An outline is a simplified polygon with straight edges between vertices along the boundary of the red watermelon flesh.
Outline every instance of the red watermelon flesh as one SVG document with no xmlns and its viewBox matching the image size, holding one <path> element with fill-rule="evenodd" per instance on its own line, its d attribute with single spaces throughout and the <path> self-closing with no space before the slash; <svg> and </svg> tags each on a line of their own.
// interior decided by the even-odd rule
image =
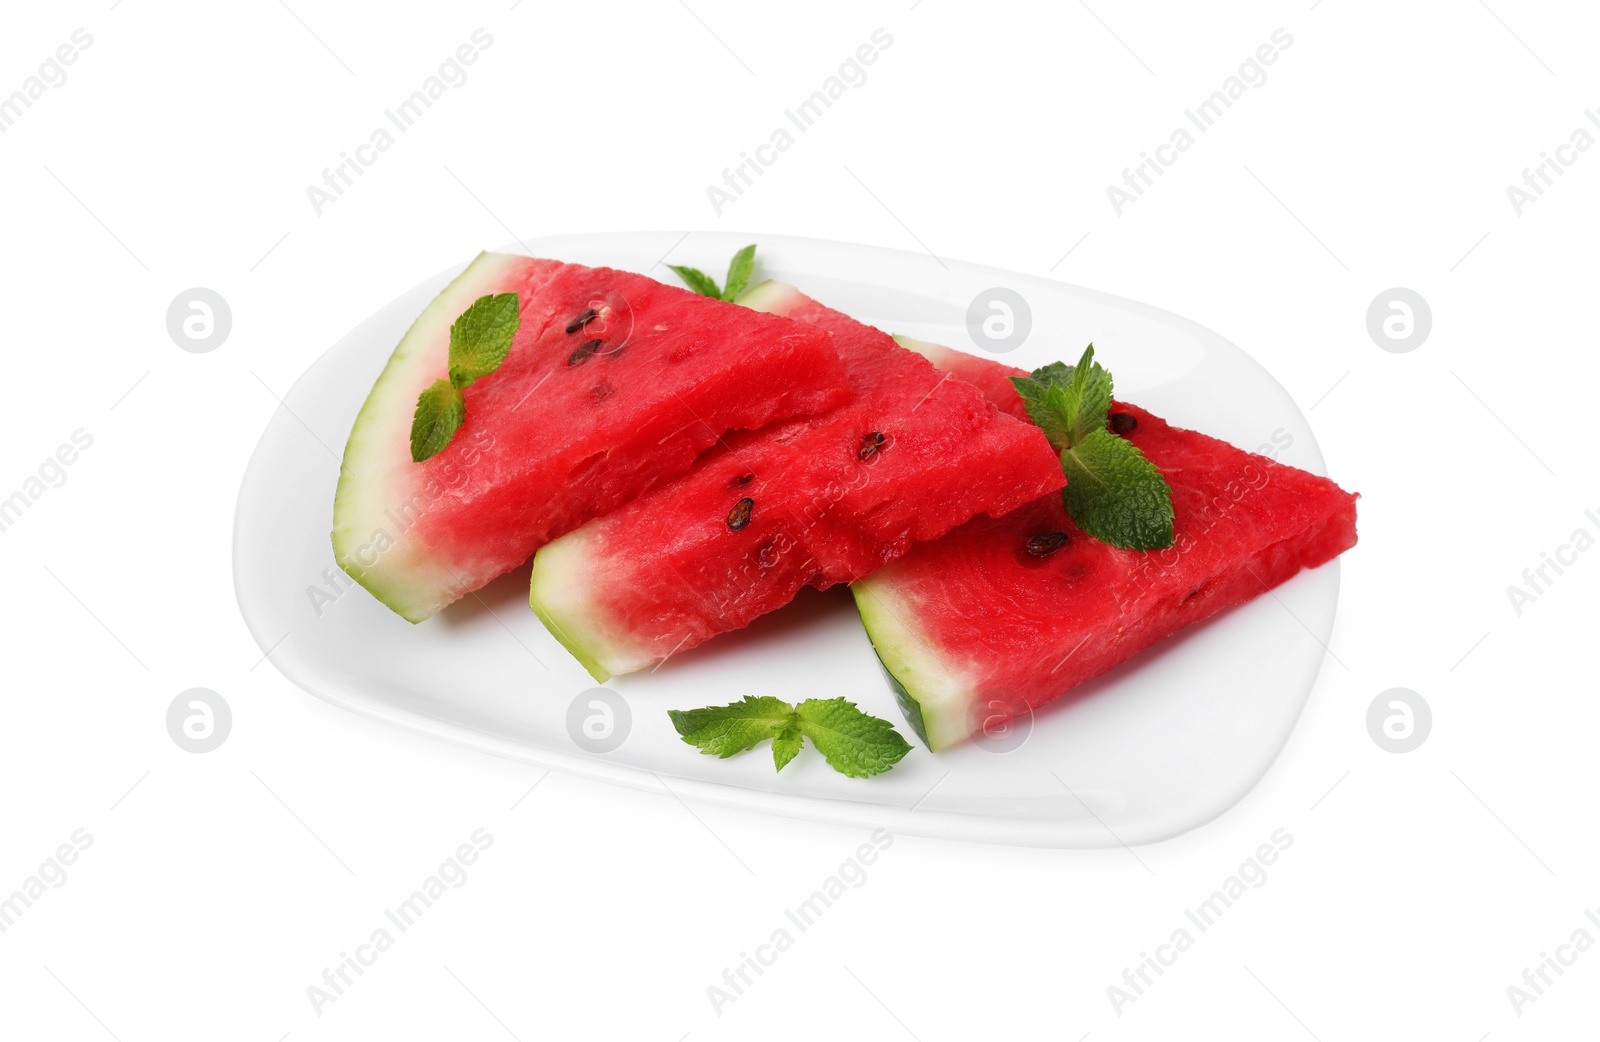
<svg viewBox="0 0 1600 1042">
<path fill-rule="evenodd" d="M 980 513 L 1001 514 L 1064 485 L 1060 464 L 1041 431 L 995 409 L 975 388 L 940 373 L 923 358 L 894 344 L 889 337 L 780 284 L 766 283 L 740 302 L 830 329 L 856 395 L 851 402 L 828 413 L 729 437 L 689 474 L 548 545 L 536 556 L 529 601 L 552 631 L 598 679 L 643 668 L 784 606 L 804 587 L 851 582 Z"/>
<path fill-rule="evenodd" d="M 1133 405 L 1116 402 L 1111 410 L 1131 416 L 1138 425 L 1126 434 L 1161 469 L 1173 490 L 1175 546 L 1145 553 L 1111 547 L 1079 532 L 1054 494 L 999 518 L 978 517 L 939 540 L 914 547 L 907 555 L 853 586 L 853 594 L 875 648 L 896 686 L 908 720 L 934 751 L 1038 708 L 1173 633 L 1265 592 L 1301 571 L 1325 563 L 1356 543 L 1355 498 L 1330 481 L 1169 423 Z M 981 384 L 992 399 L 1020 410 L 1020 400 L 1005 378 L 1022 371 L 932 345 L 918 345 L 941 366 Z M 1065 533 L 1066 543 L 1044 557 L 1029 552 L 1029 543 L 1042 550 L 1056 533 Z"/>
<path fill-rule="evenodd" d="M 414 623 L 526 561 L 545 542 L 618 507 L 642 492 L 688 470 L 697 456 L 726 432 L 836 407 L 851 391 L 827 331 L 704 297 L 637 274 L 519 256 L 483 253 L 434 300 L 408 331 L 370 392 L 347 443 L 335 504 L 333 539 L 339 565 L 396 612 Z M 412 461 L 408 435 L 419 392 L 448 373 L 449 327 L 479 296 L 517 292 L 521 324 L 500 368 L 465 388 L 465 421 L 444 451 L 420 463 Z"/>
</svg>

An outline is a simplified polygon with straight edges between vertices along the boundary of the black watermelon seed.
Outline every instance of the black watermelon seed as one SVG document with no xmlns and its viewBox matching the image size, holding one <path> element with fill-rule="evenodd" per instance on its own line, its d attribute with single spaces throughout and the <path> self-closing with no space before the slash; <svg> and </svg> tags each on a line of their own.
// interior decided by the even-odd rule
<svg viewBox="0 0 1600 1042">
<path fill-rule="evenodd" d="M 1122 412 L 1117 412 L 1110 415 L 1110 426 L 1113 432 L 1119 435 L 1126 435 L 1136 429 L 1138 425 L 1137 418 L 1130 413 Z"/>
<path fill-rule="evenodd" d="M 746 473 L 732 479 L 730 483 L 730 487 L 740 487 L 749 484 L 753 479 L 753 473 Z"/>
<path fill-rule="evenodd" d="M 1058 531 L 1036 535 L 1029 539 L 1025 545 L 1026 552 L 1035 557 L 1046 557 L 1054 553 L 1067 543 L 1068 537 L 1065 532 Z"/>
<path fill-rule="evenodd" d="M 594 339 L 584 343 L 574 350 L 569 357 L 568 366 L 575 366 L 587 360 L 602 344 L 602 340 Z"/>
<path fill-rule="evenodd" d="M 886 442 L 884 433 L 873 431 L 862 437 L 857 457 L 862 460 L 867 460 L 880 450 Z"/>
<path fill-rule="evenodd" d="M 565 328 L 565 332 L 570 335 L 580 330 L 597 316 L 597 311 L 591 308 L 584 311 L 571 320 Z"/>
<path fill-rule="evenodd" d="M 740 499 L 730 511 L 727 517 L 727 524 L 731 531 L 739 531 L 748 525 L 753 507 L 753 500 L 748 497 Z"/>
</svg>

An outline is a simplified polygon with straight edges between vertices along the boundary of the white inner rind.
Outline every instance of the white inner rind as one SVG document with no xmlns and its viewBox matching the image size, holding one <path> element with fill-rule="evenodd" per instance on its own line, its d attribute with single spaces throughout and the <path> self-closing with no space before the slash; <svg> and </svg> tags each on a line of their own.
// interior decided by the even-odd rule
<svg viewBox="0 0 1600 1042">
<path fill-rule="evenodd" d="M 851 585 L 862 621 L 881 662 L 920 707 L 929 748 L 935 752 L 965 740 L 971 734 L 971 708 L 975 688 L 969 677 L 936 654 L 933 641 L 915 628 L 918 606 L 903 599 L 891 577 L 881 572 Z"/>
<path fill-rule="evenodd" d="M 900 346 L 917 353 L 928 359 L 934 366 L 942 371 L 947 370 L 950 362 L 958 353 L 954 349 L 934 343 L 920 340 L 903 335 L 897 334 L 892 337 Z"/>
<path fill-rule="evenodd" d="M 758 312 L 782 315 L 788 315 L 797 304 L 806 299 L 795 287 L 784 283 L 768 280 L 749 290 L 738 298 L 736 303 Z"/>
<path fill-rule="evenodd" d="M 602 575 L 594 553 L 600 542 L 599 526 L 591 524 L 544 545 L 535 555 L 530 588 L 530 606 L 550 631 L 598 682 L 604 682 L 613 675 L 631 672 L 650 664 L 654 657 L 649 651 L 628 641 L 624 627 L 607 625 L 610 620 L 596 600 L 596 589 Z"/>
</svg>

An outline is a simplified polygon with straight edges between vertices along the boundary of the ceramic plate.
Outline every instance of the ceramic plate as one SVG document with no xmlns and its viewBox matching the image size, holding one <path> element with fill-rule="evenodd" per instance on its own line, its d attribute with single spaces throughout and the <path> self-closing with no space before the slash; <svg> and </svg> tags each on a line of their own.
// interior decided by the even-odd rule
<svg viewBox="0 0 1600 1042">
<path fill-rule="evenodd" d="M 1202 824 L 1237 802 L 1261 777 L 1284 744 L 1315 681 L 1333 622 L 1339 583 L 1338 562 L 1302 574 L 1273 592 L 1169 640 L 1038 714 L 1009 739 L 932 754 L 920 745 L 890 773 L 868 781 L 841 777 L 808 748 L 778 776 L 764 750 L 721 761 L 680 743 L 665 710 L 726 702 L 748 693 L 800 698 L 844 696 L 906 728 L 845 589 L 808 593 L 783 611 L 672 659 L 652 673 L 613 679 L 624 710 L 609 724 L 622 741 L 608 752 L 586 751 L 567 724 L 596 716 L 592 681 L 527 608 L 527 565 L 418 626 L 409 625 L 358 587 L 341 588 L 328 535 L 342 445 L 370 386 L 409 323 L 462 266 L 457 266 L 406 292 L 339 341 L 296 382 L 262 436 L 242 483 L 235 526 L 234 567 L 239 604 L 248 626 L 272 664 L 303 689 L 343 707 L 455 742 L 559 770 L 708 801 L 829 822 L 960 839 L 1064 847 L 1101 847 L 1161 840 Z M 759 242 L 759 275 L 791 282 L 822 302 L 885 330 L 979 352 L 967 320 L 973 301 L 997 287 L 1020 295 L 1032 317 L 1025 341 L 996 358 L 1023 367 L 1076 358 L 1088 341 L 1116 374 L 1118 395 L 1186 426 L 1321 474 L 1324 464 L 1305 418 L 1275 379 L 1236 347 L 1200 326 L 1151 307 L 1032 276 L 873 247 L 774 236 L 696 232 L 566 236 L 525 243 L 534 255 L 637 271 L 672 282 L 666 263 L 690 264 L 720 275 L 735 249 Z M 1003 338 L 1007 314 L 979 305 L 977 317 Z"/>
</svg>

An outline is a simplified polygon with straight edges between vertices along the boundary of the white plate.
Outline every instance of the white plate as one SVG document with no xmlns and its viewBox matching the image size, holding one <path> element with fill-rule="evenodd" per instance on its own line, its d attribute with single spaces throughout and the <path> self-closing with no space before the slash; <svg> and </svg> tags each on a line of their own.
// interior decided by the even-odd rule
<svg viewBox="0 0 1600 1042">
<path fill-rule="evenodd" d="M 809 593 L 789 608 L 669 661 L 655 673 L 612 680 L 632 714 L 627 739 L 610 753 L 583 752 L 567 731 L 568 706 L 595 685 L 527 609 L 527 566 L 419 626 L 409 625 L 356 586 L 317 608 L 310 590 L 337 576 L 328 533 L 340 451 L 366 392 L 409 323 L 458 270 L 454 268 L 405 293 L 342 339 L 295 384 L 264 433 L 241 485 L 233 567 L 245 622 L 274 665 L 299 686 L 340 706 L 474 747 L 555 769 L 698 799 L 831 822 L 971 840 L 1065 847 L 1099 847 L 1161 840 L 1202 824 L 1240 800 L 1281 750 L 1313 685 L 1333 622 L 1339 582 L 1337 562 L 1299 576 L 1276 591 L 1178 636 L 1083 688 L 1079 697 L 1038 714 L 1022 744 L 1008 751 L 973 743 L 935 756 L 919 745 L 888 775 L 861 781 L 835 774 L 809 749 L 777 776 L 765 750 L 721 762 L 680 743 L 665 710 L 725 702 L 747 693 L 798 699 L 842 695 L 906 728 L 845 590 Z M 1119 395 L 1183 425 L 1256 449 L 1278 437 L 1278 459 L 1321 474 L 1324 465 L 1307 423 L 1286 392 L 1257 364 L 1217 334 L 1157 309 L 1040 278 L 879 248 L 764 235 L 642 233 L 547 238 L 527 245 L 537 255 L 673 278 L 663 262 L 689 263 L 720 275 L 730 254 L 750 240 L 760 243 L 761 271 L 879 328 L 975 351 L 965 317 L 975 295 L 997 285 L 1020 291 L 1031 307 L 1034 327 L 1025 344 L 1001 360 L 1026 367 L 1075 358 L 1089 341 L 1116 375 Z"/>
</svg>

